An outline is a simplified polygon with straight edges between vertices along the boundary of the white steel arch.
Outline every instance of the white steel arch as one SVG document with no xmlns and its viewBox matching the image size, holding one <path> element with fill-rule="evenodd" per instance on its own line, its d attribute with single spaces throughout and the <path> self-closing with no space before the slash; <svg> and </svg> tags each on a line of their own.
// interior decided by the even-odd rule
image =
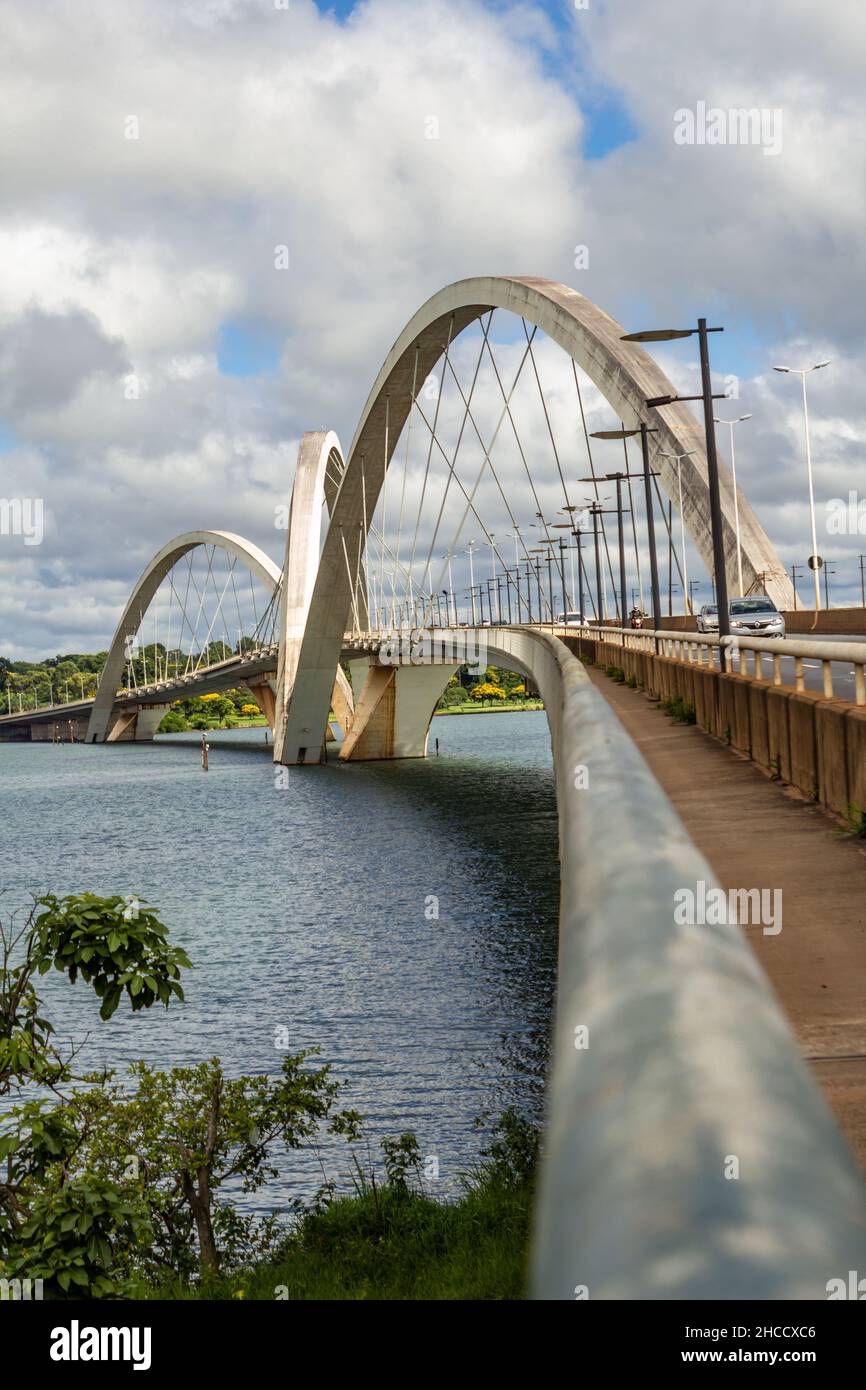
<svg viewBox="0 0 866 1390">
<path fill-rule="evenodd" d="M 215 546 L 243 563 L 263 585 L 269 594 L 273 594 L 280 584 L 281 574 L 279 567 L 258 547 L 234 533 L 214 530 L 184 532 L 166 543 L 150 561 L 134 587 L 114 634 L 100 679 L 87 730 L 87 743 L 105 741 L 119 683 L 125 665 L 127 639 L 137 632 L 141 615 L 145 612 L 165 577 L 182 556 L 199 546 Z"/>
<path fill-rule="evenodd" d="M 536 325 L 563 348 L 594 382 L 627 427 L 650 422 L 658 431 L 651 436 L 652 461 L 668 494 L 678 499 L 676 472 L 666 454 L 683 456 L 683 505 L 685 525 L 709 570 L 712 566 L 706 457 L 702 426 L 682 403 L 648 410 L 646 399 L 676 392 L 657 364 L 638 344 L 622 342 L 623 327 L 591 301 L 566 286 L 534 277 L 480 277 L 456 282 L 437 293 L 421 307 L 397 339 L 379 373 L 363 411 L 334 502 L 300 646 L 286 671 L 277 700 L 285 713 L 275 757 L 288 764 L 304 761 L 327 717 L 334 672 L 352 607 L 352 581 L 345 564 L 344 543 L 372 518 L 390 460 L 414 398 L 446 348 L 467 326 L 492 308 L 503 308 Z M 738 496 L 744 574 L 748 583 L 759 573 L 768 574 L 767 589 L 780 607 L 791 606 L 790 584 L 770 542 L 743 494 Z M 725 552 L 732 568 L 736 551 L 733 484 L 727 469 L 720 464 Z"/>
</svg>

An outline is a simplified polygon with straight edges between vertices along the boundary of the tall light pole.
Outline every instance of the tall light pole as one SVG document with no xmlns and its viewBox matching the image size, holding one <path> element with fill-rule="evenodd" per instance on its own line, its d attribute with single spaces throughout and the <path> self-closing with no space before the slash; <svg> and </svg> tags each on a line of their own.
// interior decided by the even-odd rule
<svg viewBox="0 0 866 1390">
<path fill-rule="evenodd" d="M 661 608 L 651 483 L 654 474 L 650 467 L 648 444 L 648 433 L 657 431 L 642 422 L 634 429 L 605 430 L 592 433 L 594 438 L 605 439 L 626 439 L 634 435 L 640 434 L 643 466 L 642 475 L 644 479 L 647 531 L 650 560 L 654 631 L 659 631 L 661 624 Z"/>
<path fill-rule="evenodd" d="M 467 547 L 467 552 L 469 556 L 470 576 L 470 590 L 472 621 L 472 627 L 476 626 L 475 590 L 474 581 L 473 553 L 475 544 L 474 540 L 469 540 Z"/>
<path fill-rule="evenodd" d="M 720 639 L 730 635 L 730 621 L 725 563 L 723 526 L 712 400 L 724 398 L 723 393 L 716 395 L 712 392 L 708 339 L 709 333 L 725 331 L 720 327 L 708 327 L 706 318 L 698 318 L 697 328 L 649 330 L 623 335 L 622 341 L 659 342 L 686 338 L 698 333 L 702 389 L 700 396 L 667 395 L 647 399 L 646 405 L 652 407 L 665 406 L 678 401 L 701 400 L 703 405 L 706 445 L 711 541 L 713 550 L 714 586 L 717 592 Z M 723 671 L 727 666 L 725 645 L 720 645 L 719 661 Z M 645 434 L 641 442 L 646 446 Z"/>
<path fill-rule="evenodd" d="M 781 373 L 799 375 L 801 379 L 803 403 L 806 453 L 811 528 L 812 550 L 811 566 L 813 570 L 816 614 L 820 609 L 820 591 L 816 528 L 810 443 L 806 380 L 807 373 L 830 365 L 831 358 L 803 369 L 794 369 L 784 366 L 777 366 L 773 369 Z"/>
<path fill-rule="evenodd" d="M 456 604 L 456 597 L 453 587 L 452 564 L 453 555 L 450 548 L 445 556 L 441 558 L 446 559 L 447 566 L 449 589 L 448 589 L 451 599 L 451 605 L 453 609 L 453 620 L 456 626 L 458 622 Z M 446 599 L 446 611 L 448 611 L 448 604 Z M 449 622 L 453 621 L 450 616 L 449 615 Z"/>
<path fill-rule="evenodd" d="M 621 626 L 626 627 L 627 596 L 625 570 L 625 562 L 622 485 L 623 481 L 643 475 L 620 471 L 610 473 L 592 478 L 579 478 L 580 482 L 614 481 L 616 485 L 616 504 L 619 558 L 619 577 L 620 587 L 617 605 L 620 616 Z M 607 437 L 606 432 L 593 432 L 592 437 Z"/>
<path fill-rule="evenodd" d="M 743 595 L 743 585 L 739 520 L 734 441 L 734 426 L 753 417 L 748 413 L 733 420 L 723 420 L 718 417 L 714 417 L 715 422 L 729 427 L 730 453 L 734 495 L 734 503 L 738 583 L 738 594 Z"/>
<path fill-rule="evenodd" d="M 686 551 L 681 471 L 681 459 L 693 455 L 696 451 L 692 450 L 676 455 L 662 451 L 661 457 L 675 460 L 677 469 L 679 508 L 681 527 L 681 544 L 682 574 L 684 597 L 684 613 L 693 611 L 691 603 L 691 593 L 687 573 Z M 738 538 L 738 556 L 739 554 L 739 532 L 737 532 Z M 740 589 L 742 589 L 742 579 L 740 574 Z"/>
</svg>

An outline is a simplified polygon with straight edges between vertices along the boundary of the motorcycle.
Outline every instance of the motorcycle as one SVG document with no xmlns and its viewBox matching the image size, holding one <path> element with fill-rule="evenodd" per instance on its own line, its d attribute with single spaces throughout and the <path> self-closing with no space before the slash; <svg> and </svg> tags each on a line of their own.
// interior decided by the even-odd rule
<svg viewBox="0 0 866 1390">
<path fill-rule="evenodd" d="M 640 611 L 635 609 L 630 613 L 630 625 L 632 629 L 639 629 L 643 627 L 644 621 L 644 616 Z"/>
</svg>

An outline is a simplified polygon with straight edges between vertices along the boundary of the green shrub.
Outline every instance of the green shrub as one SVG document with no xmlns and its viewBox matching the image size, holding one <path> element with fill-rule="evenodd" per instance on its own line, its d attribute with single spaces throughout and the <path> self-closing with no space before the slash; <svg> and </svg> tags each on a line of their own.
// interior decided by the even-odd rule
<svg viewBox="0 0 866 1390">
<path fill-rule="evenodd" d="M 696 715 L 694 707 L 690 702 L 684 701 L 680 696 L 663 699 L 661 707 L 674 723 L 692 725 L 696 723 Z"/>
</svg>

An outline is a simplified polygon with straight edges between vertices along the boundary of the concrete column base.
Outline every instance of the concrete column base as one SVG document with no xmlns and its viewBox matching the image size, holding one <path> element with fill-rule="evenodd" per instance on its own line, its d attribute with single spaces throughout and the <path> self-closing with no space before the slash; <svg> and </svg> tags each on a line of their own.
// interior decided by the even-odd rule
<svg viewBox="0 0 866 1390">
<path fill-rule="evenodd" d="M 338 667 L 332 696 L 331 705 L 335 718 L 344 736 L 348 735 L 354 716 L 354 708 L 355 704 L 353 690 L 341 667 Z"/>
<path fill-rule="evenodd" d="M 127 741 L 152 741 L 155 733 L 170 706 L 165 704 L 144 706 L 138 708 L 126 709 L 112 715 L 104 741 L 108 743 Z"/>
<path fill-rule="evenodd" d="M 275 682 L 264 680 L 246 686 L 273 730 L 275 726 L 276 711 Z"/>
<path fill-rule="evenodd" d="M 135 732 L 134 737 L 135 741 L 152 741 L 160 723 L 170 708 L 169 704 L 142 707 L 138 712 L 135 724 Z"/>
<path fill-rule="evenodd" d="M 459 663 L 451 665 L 412 666 L 398 667 L 371 665 L 354 717 L 350 731 L 341 748 L 341 760 L 377 760 L 426 756 L 429 728 L 436 704 L 449 679 L 459 668 Z"/>
</svg>

